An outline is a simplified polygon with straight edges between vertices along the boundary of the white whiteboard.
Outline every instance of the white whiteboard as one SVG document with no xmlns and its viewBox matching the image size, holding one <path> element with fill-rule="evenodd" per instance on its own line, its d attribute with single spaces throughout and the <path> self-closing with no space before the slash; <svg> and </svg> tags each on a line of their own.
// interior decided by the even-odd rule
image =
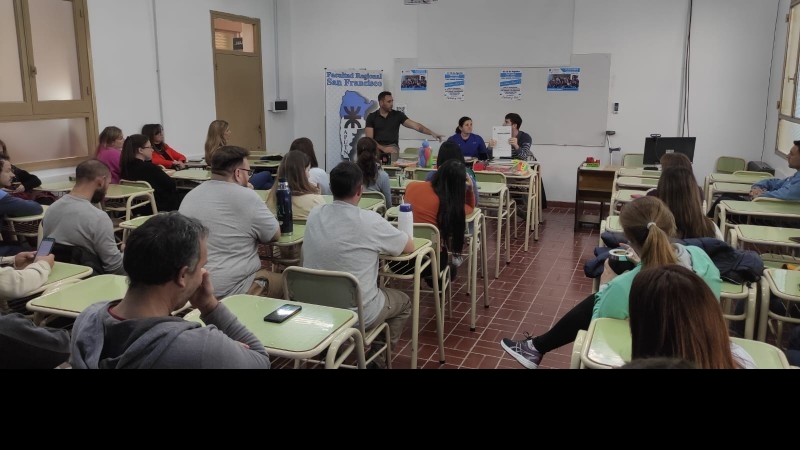
<svg viewBox="0 0 800 450">
<path fill-rule="evenodd" d="M 505 51 L 496 50 L 512 48 L 517 49 L 513 64 L 518 67 L 537 67 L 569 64 L 573 45 L 574 0 L 439 0 L 433 3 L 417 7 L 417 57 L 420 64 L 432 68 L 467 67 L 496 67 L 508 63 Z"/>
<path fill-rule="evenodd" d="M 523 123 L 520 129 L 532 135 L 536 145 L 605 146 L 608 112 L 610 72 L 610 54 L 572 55 L 569 67 L 580 68 L 580 85 L 578 91 L 547 91 L 548 68 L 515 68 L 522 72 L 521 100 L 510 100 L 501 98 L 499 84 L 500 71 L 507 68 L 477 68 L 427 69 L 427 90 L 401 90 L 400 85 L 402 71 L 425 68 L 417 67 L 417 59 L 396 59 L 392 90 L 395 108 L 404 106 L 408 117 L 445 136 L 454 134 L 460 117 L 467 116 L 473 118 L 474 132 L 489 141 L 493 125 L 502 125 L 505 114 L 513 112 L 520 114 Z M 449 100 L 444 95 L 444 73 L 448 71 L 463 71 L 465 76 L 465 83 L 463 100 Z M 426 136 L 401 126 L 399 139 L 420 139 Z"/>
</svg>

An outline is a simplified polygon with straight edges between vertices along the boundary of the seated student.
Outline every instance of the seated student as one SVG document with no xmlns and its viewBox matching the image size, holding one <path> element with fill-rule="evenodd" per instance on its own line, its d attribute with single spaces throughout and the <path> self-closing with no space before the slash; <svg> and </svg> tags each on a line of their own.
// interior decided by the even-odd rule
<svg viewBox="0 0 800 450">
<path fill-rule="evenodd" d="M 234 146 L 224 146 L 214 151 L 211 160 L 211 178 L 190 191 L 181 205 L 180 213 L 197 219 L 210 230 L 208 241 L 208 265 L 217 298 L 222 298 L 236 294 L 262 295 L 275 298 L 283 298 L 282 275 L 262 268 L 257 245 L 278 240 L 281 236 L 278 221 L 255 191 L 247 188 L 250 171 L 248 158 L 249 150 Z"/>
<path fill-rule="evenodd" d="M 357 143 L 357 164 L 363 175 L 364 191 L 381 192 L 384 196 L 387 209 L 392 207 L 390 182 L 388 175 L 380 166 L 377 141 L 368 137 L 362 137 Z"/>
<path fill-rule="evenodd" d="M 148 138 L 140 133 L 129 136 L 125 141 L 121 157 L 121 176 L 123 180 L 140 181 L 147 181 L 153 189 L 158 211 L 172 211 L 178 209 L 184 195 L 178 191 L 175 181 L 158 166 L 152 163 L 153 148 Z"/>
<path fill-rule="evenodd" d="M 441 144 L 438 153 L 436 163 L 437 168 L 441 167 L 447 161 L 455 159 L 466 165 L 462 151 L 459 147 L 449 140 Z M 472 185 L 472 191 L 474 199 L 472 206 L 477 206 L 478 194 L 478 186 L 474 172 L 467 167 L 466 170 L 471 179 Z M 426 176 L 425 181 L 431 181 L 435 173 L 436 172 L 429 172 Z"/>
<path fill-rule="evenodd" d="M 299 151 L 289 151 L 279 165 L 277 176 L 278 180 L 286 179 L 291 192 L 292 204 L 292 215 L 295 220 L 305 220 L 312 209 L 319 205 L 325 204 L 325 200 L 319 193 L 317 185 L 311 183 L 308 178 L 308 173 L 310 169 L 310 163 L 305 154 Z M 276 194 L 279 183 L 275 183 L 267 195 L 266 202 L 273 214 L 277 213 Z"/>
<path fill-rule="evenodd" d="M 460 261 L 466 225 L 465 217 L 473 212 L 474 196 L 471 178 L 467 175 L 465 165 L 456 159 L 451 159 L 438 168 L 430 182 L 420 183 L 413 183 L 408 186 L 405 193 L 405 201 L 411 204 L 415 222 L 432 224 L 439 229 L 441 237 L 441 267 L 446 267 L 448 260 L 448 255 L 452 255 L 454 261 Z M 456 277 L 456 271 L 457 263 L 450 266 L 452 278 Z M 426 275 L 430 276 L 430 270 Z"/>
<path fill-rule="evenodd" d="M 628 317 L 628 300 L 630 287 L 633 279 L 643 268 L 658 267 L 670 264 L 678 264 L 690 268 L 701 276 L 718 300 L 722 282 L 719 271 L 705 251 L 697 247 L 670 243 L 676 232 L 674 218 L 668 207 L 658 198 L 646 196 L 634 200 L 623 207 L 619 217 L 625 235 L 634 251 L 640 256 L 641 261 L 635 268 L 601 284 L 599 291 L 590 295 L 565 314 L 548 332 L 536 337 L 527 334 L 525 339 L 517 341 L 506 338 L 501 341 L 502 347 L 522 365 L 531 369 L 537 368 L 544 354 L 559 347 L 573 342 L 579 329 L 587 330 L 593 318 L 606 317 L 624 319 Z M 603 277 L 614 273 L 606 261 Z"/>
<path fill-rule="evenodd" d="M 214 294 L 208 271 L 204 267 L 207 260 L 206 246 L 208 231 L 200 222 L 175 212 L 158 214 L 129 234 L 123 265 L 128 273 L 129 289 L 121 300 L 96 303 L 83 311 L 76 319 L 72 332 L 70 364 L 77 369 L 269 369 L 269 357 L 263 345 Z M 206 326 L 173 316 L 173 312 L 183 307 L 187 301 L 201 312 L 200 318 Z"/>
<path fill-rule="evenodd" d="M 695 181 L 695 185 L 699 193 L 701 204 L 704 199 L 705 194 L 702 188 L 697 183 L 693 173 L 693 164 L 685 154 L 672 152 L 674 153 L 665 153 L 659 160 L 661 167 L 662 175 L 665 170 L 671 167 L 682 167 L 687 169 L 692 173 L 692 177 Z M 653 188 L 647 191 L 647 195 L 658 196 L 658 188 Z"/>
<path fill-rule="evenodd" d="M 111 173 L 111 183 L 118 185 L 121 177 L 120 161 L 121 157 L 121 152 L 123 145 L 125 139 L 121 129 L 115 126 L 108 126 L 102 131 L 99 137 L 99 144 L 95 158 L 105 164 L 109 169 Z"/>
<path fill-rule="evenodd" d="M 669 208 L 675 218 L 676 228 L 676 237 L 680 239 L 710 237 L 724 240 L 721 232 L 715 223 L 703 214 L 697 188 L 697 184 L 692 171 L 684 167 L 673 166 L 663 170 L 658 182 L 657 195 Z"/>
<path fill-rule="evenodd" d="M 312 141 L 306 137 L 302 137 L 294 140 L 290 146 L 290 151 L 294 150 L 298 150 L 302 152 L 308 157 L 311 167 L 309 174 L 309 180 L 319 186 L 321 195 L 331 195 L 329 176 L 324 169 L 320 168 L 316 157 Z"/>
<path fill-rule="evenodd" d="M 629 299 L 632 359 L 658 357 L 682 358 L 704 369 L 756 368 L 752 358 L 745 350 L 731 341 L 717 296 L 701 277 L 688 268 L 675 264 L 641 270 L 632 280 Z"/>
<path fill-rule="evenodd" d="M 473 122 L 471 118 L 465 116 L 460 118 L 454 135 L 450 136 L 446 141 L 454 143 L 459 146 L 463 156 L 476 158 L 480 160 L 486 160 L 490 158 L 484 139 L 479 135 L 472 133 L 473 126 Z M 440 152 L 441 155 L 441 147 Z"/>
<path fill-rule="evenodd" d="M 13 267 L 0 267 L 0 341 L 0 369 L 51 369 L 67 361 L 69 354 L 69 331 L 62 329 L 36 326 L 29 318 L 19 313 L 8 313 L 6 299 L 13 299 L 21 297 L 27 293 L 42 286 L 46 281 L 54 264 L 53 255 L 36 257 L 34 252 L 24 252 L 12 257 L 0 258 L 0 266 L 13 264 Z"/>
<path fill-rule="evenodd" d="M 56 244 L 77 247 L 97 258 L 103 273 L 124 274 L 122 254 L 117 246 L 114 234 L 114 226 L 108 214 L 95 206 L 104 199 L 110 182 L 110 170 L 99 160 L 87 160 L 76 166 L 76 180 L 74 188 L 48 208 L 42 219 L 43 236 L 55 238 Z"/>
<path fill-rule="evenodd" d="M 231 135 L 231 130 L 228 122 L 224 120 L 215 120 L 210 123 L 207 133 L 207 136 L 204 148 L 204 158 L 206 165 L 210 166 L 213 152 L 222 147 L 228 145 Z"/>
<path fill-rule="evenodd" d="M 7 217 L 21 217 L 41 214 L 43 210 L 42 205 L 34 201 L 20 198 L 20 194 L 15 194 L 11 184 L 14 177 L 11 162 L 0 155 L 0 218 Z M 22 242 L 17 246 L 18 242 L 14 240 L 10 231 L 2 230 L 3 239 L 0 245 L 0 255 L 11 255 L 28 248 L 28 243 Z"/>
<path fill-rule="evenodd" d="M 395 289 L 386 288 L 378 286 L 378 261 L 381 253 L 397 256 L 404 252 L 412 252 L 414 248 L 413 240 L 375 212 L 359 208 L 358 204 L 364 188 L 361 171 L 355 163 L 343 160 L 330 173 L 331 188 L 334 198 L 334 203 L 320 206 L 311 211 L 307 223 L 303 246 L 303 266 L 307 268 L 349 272 L 358 279 L 364 308 L 365 328 L 371 329 L 385 321 L 389 326 L 392 347 L 396 347 L 406 322 L 411 313 L 411 303 L 408 294 Z"/>
<path fill-rule="evenodd" d="M 16 186 L 11 193 L 28 200 L 34 200 L 34 194 L 33 189 L 37 187 L 41 186 L 42 182 L 37 176 L 13 165 L 11 165 L 15 180 L 20 183 L 19 186 Z M 11 160 L 6 144 L 0 139 L 0 157 Z"/>
<path fill-rule="evenodd" d="M 186 168 L 187 157 L 182 154 L 167 144 L 164 140 L 164 134 L 162 124 L 147 124 L 142 127 L 141 134 L 148 138 L 153 148 L 152 163 L 158 165 L 162 166 L 167 169 L 181 170 Z"/>
<path fill-rule="evenodd" d="M 793 175 L 784 179 L 772 178 L 759 181 L 753 184 L 750 194 L 752 198 L 760 197 L 767 198 L 771 198 L 783 200 L 800 201 L 800 172 L 796 172 L 800 167 L 800 141 L 794 141 L 793 146 L 790 150 L 787 159 L 788 166 L 796 171 Z"/>
</svg>

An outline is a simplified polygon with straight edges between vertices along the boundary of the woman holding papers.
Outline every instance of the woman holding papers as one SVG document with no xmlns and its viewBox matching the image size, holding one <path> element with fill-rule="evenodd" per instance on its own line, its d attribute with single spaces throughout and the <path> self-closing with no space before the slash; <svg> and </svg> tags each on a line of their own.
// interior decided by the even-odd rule
<svg viewBox="0 0 800 450">
<path fill-rule="evenodd" d="M 473 126 L 473 122 L 470 117 L 464 116 L 459 119 L 458 126 L 455 131 L 455 134 L 449 137 L 447 141 L 455 143 L 459 146 L 464 157 L 472 157 L 481 160 L 485 160 L 489 159 L 489 154 L 483 138 L 476 134 L 472 133 Z"/>
</svg>

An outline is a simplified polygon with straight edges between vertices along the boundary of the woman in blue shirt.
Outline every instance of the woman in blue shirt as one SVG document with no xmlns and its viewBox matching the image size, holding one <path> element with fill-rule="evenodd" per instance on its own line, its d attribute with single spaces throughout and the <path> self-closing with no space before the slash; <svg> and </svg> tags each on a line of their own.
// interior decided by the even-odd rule
<svg viewBox="0 0 800 450">
<path fill-rule="evenodd" d="M 461 149 L 463 156 L 477 158 L 482 161 L 490 158 L 489 153 L 485 144 L 484 140 L 481 136 L 472 133 L 473 123 L 471 118 L 464 116 L 459 119 L 459 123 L 454 135 L 448 138 L 448 141 L 456 143 Z"/>
</svg>

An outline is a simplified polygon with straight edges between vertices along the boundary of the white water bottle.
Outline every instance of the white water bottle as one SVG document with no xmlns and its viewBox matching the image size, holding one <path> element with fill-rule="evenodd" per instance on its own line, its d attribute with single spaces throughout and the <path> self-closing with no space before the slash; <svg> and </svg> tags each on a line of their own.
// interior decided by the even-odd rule
<svg viewBox="0 0 800 450">
<path fill-rule="evenodd" d="M 410 238 L 413 238 L 413 215 L 411 205 L 412 204 L 404 203 L 399 206 L 398 224 L 398 228 L 402 231 L 406 233 Z"/>
</svg>

